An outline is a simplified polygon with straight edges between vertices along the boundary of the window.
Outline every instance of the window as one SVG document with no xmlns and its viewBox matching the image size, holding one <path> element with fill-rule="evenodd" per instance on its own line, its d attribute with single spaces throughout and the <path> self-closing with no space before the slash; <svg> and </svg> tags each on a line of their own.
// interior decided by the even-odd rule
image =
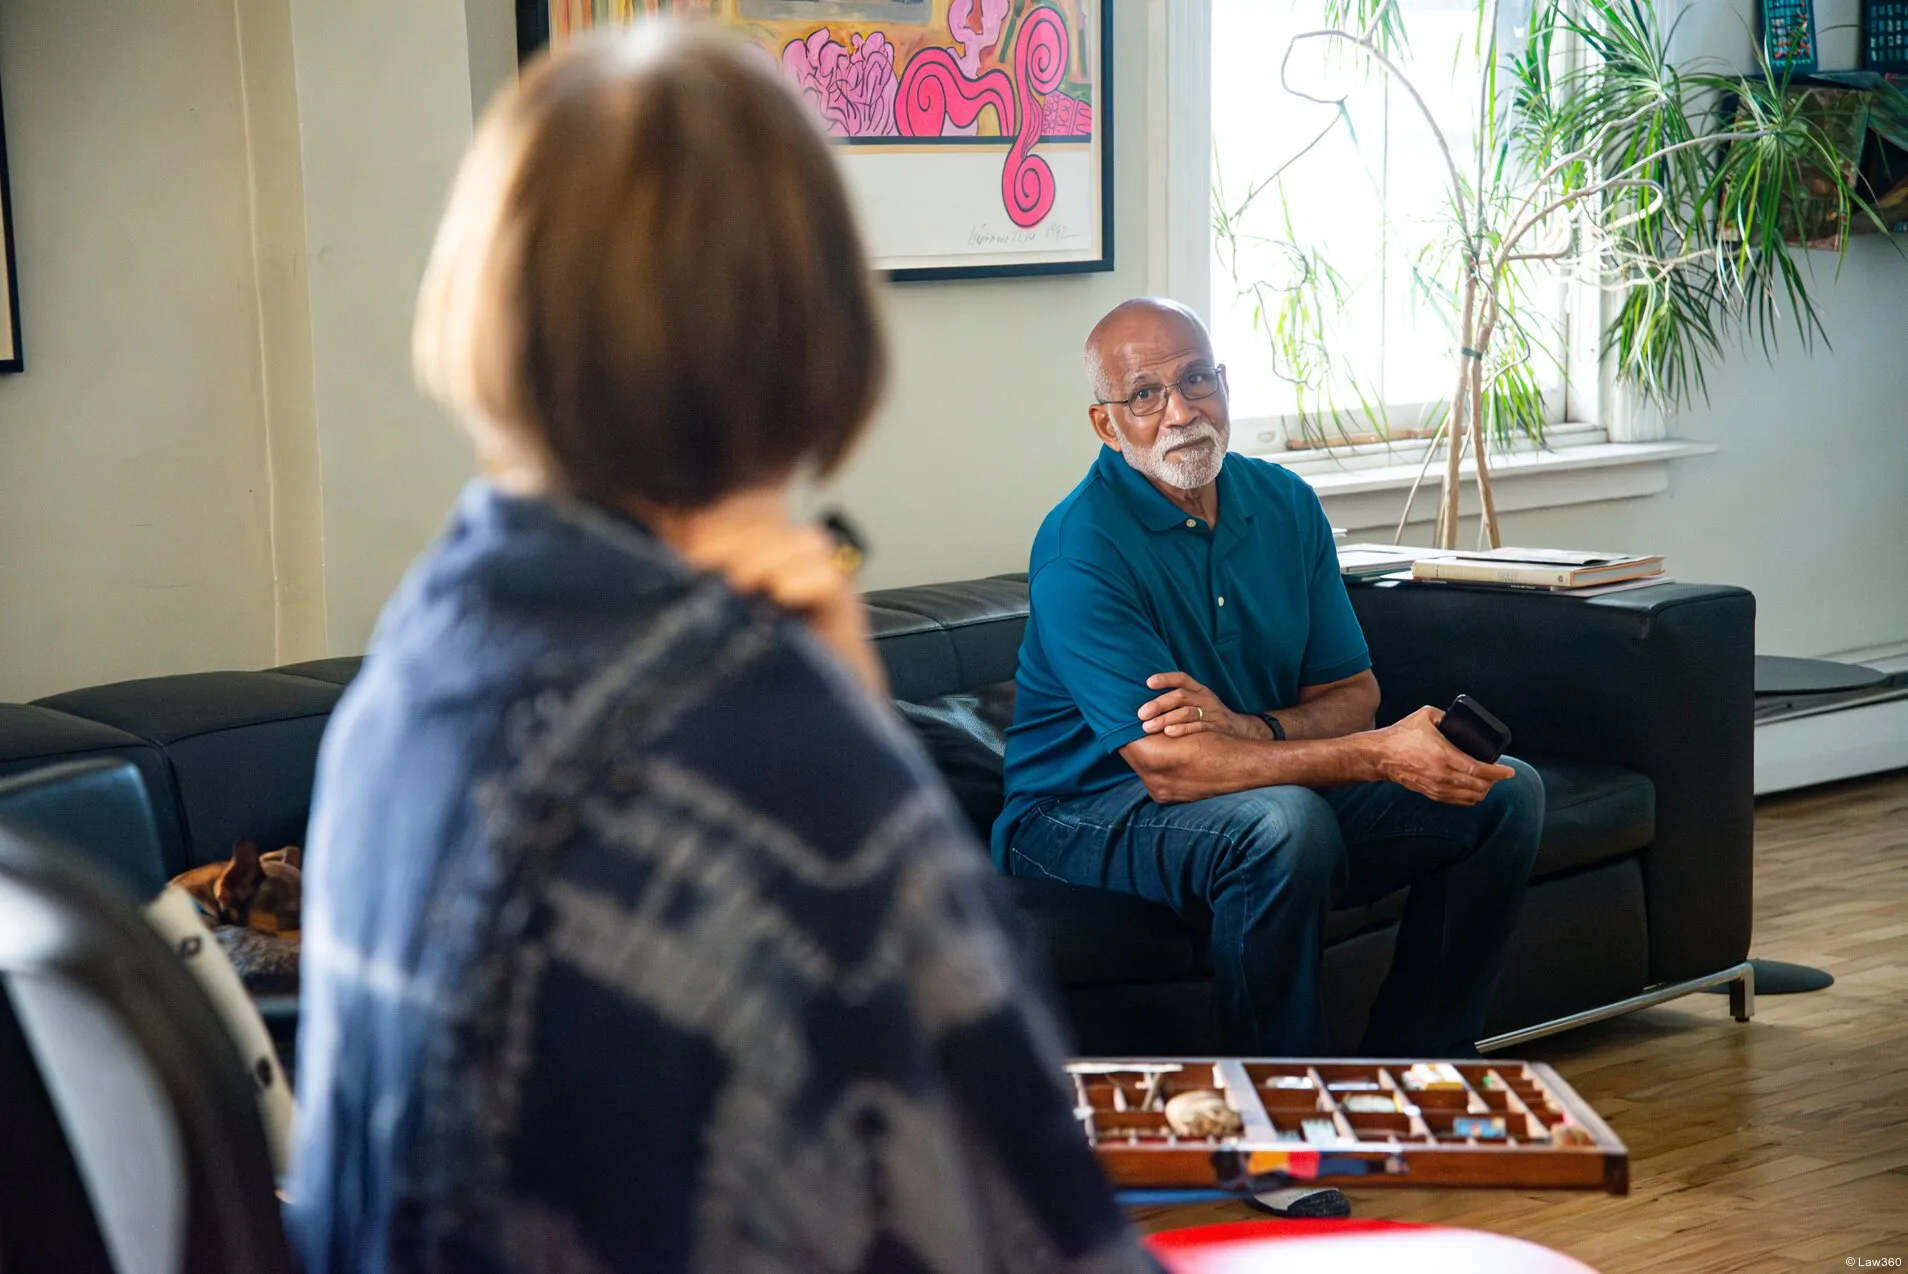
<svg viewBox="0 0 1908 1274">
<path fill-rule="evenodd" d="M 1419 437 L 1431 431 L 1456 378 L 1455 306 L 1439 299 L 1456 285 L 1450 186 L 1433 132 L 1406 92 L 1356 50 L 1336 41 L 1308 41 L 1292 51 L 1285 77 L 1292 87 L 1319 98 L 1344 100 L 1343 110 L 1290 93 L 1280 74 L 1294 35 L 1344 24 L 1327 19 L 1323 0 L 1211 0 L 1210 69 L 1213 217 L 1209 304 L 1216 345 L 1228 366 L 1236 448 L 1261 453 Z M 1476 0 L 1398 0 L 1407 43 L 1393 54 L 1434 114 L 1462 171 L 1474 169 L 1481 64 Z M 1533 335 L 1527 349 L 1493 348 L 1493 359 L 1521 358 L 1547 423 L 1564 419 L 1567 288 L 1555 275 L 1535 268 L 1517 291 L 1523 330 Z"/>
</svg>

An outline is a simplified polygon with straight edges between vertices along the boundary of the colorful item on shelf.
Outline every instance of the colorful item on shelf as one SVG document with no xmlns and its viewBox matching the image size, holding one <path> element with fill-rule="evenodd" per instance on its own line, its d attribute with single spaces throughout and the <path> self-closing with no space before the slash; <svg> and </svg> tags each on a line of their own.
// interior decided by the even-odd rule
<svg viewBox="0 0 1908 1274">
<path fill-rule="evenodd" d="M 1761 0 L 1762 39 L 1765 55 L 1775 71 L 1813 72 L 1817 65 L 1815 13 L 1811 0 Z"/>
<path fill-rule="evenodd" d="M 1863 66 L 1866 70 L 1885 73 L 1908 72 L 1908 0 L 1868 0 L 1864 7 L 1863 26 L 1864 41 Z"/>
<path fill-rule="evenodd" d="M 1409 1067 L 1403 1075 L 1404 1087 L 1423 1090 L 1462 1090 L 1465 1086 L 1464 1079 L 1455 1066 L 1447 1063 L 1418 1063 Z"/>
<path fill-rule="evenodd" d="M 1480 1140 L 1502 1140 L 1508 1134 L 1505 1118 L 1498 1116 L 1456 1116 L 1452 1124 L 1453 1136 L 1476 1138 Z"/>
</svg>

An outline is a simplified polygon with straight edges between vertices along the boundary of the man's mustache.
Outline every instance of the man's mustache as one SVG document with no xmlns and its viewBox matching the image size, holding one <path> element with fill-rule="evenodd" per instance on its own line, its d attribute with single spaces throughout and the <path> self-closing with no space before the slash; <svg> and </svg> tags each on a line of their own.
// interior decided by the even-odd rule
<svg viewBox="0 0 1908 1274">
<path fill-rule="evenodd" d="M 1161 454 L 1170 454 L 1178 450 L 1204 442 L 1217 445 L 1220 438 L 1218 430 L 1208 425 L 1202 425 L 1194 429 L 1188 428 L 1187 432 L 1177 437 L 1166 440 L 1161 450 Z"/>
</svg>

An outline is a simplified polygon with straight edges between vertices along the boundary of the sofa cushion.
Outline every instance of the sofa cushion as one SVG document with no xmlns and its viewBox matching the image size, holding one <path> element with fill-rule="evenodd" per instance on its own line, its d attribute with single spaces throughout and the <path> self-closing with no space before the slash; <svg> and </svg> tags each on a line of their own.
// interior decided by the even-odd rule
<svg viewBox="0 0 1908 1274">
<path fill-rule="evenodd" d="M 91 759 L 128 761 L 136 768 L 157 826 L 160 861 L 151 864 L 150 872 L 165 878 L 189 866 L 171 778 L 164 756 L 156 746 L 123 730 L 39 705 L 0 704 L 0 776 L 28 773 L 56 763 Z"/>
<path fill-rule="evenodd" d="M 1530 762 L 1543 779 L 1546 796 L 1545 831 L 1531 879 L 1541 880 L 1625 857 L 1649 845 L 1653 837 L 1654 790 L 1647 777 L 1618 766 L 1593 762 L 1543 758 Z M 1400 889 L 1366 907 L 1334 909 L 1327 918 L 1325 938 L 1328 945 L 1395 923 L 1402 914 L 1409 890 Z"/>
<path fill-rule="evenodd" d="M 869 595 L 868 603 L 886 610 L 915 615 L 934 621 L 948 634 L 957 662 L 958 685 L 947 687 L 948 691 L 1013 679 L 1029 608 L 1028 588 L 1025 583 L 995 579 L 980 579 L 892 589 Z"/>
<path fill-rule="evenodd" d="M 217 672 L 150 679 L 74 691 L 39 701 L 42 705 L 108 724 L 161 746 L 169 763 L 185 834 L 187 866 L 227 859 L 234 841 L 248 837 L 267 847 L 303 842 L 319 740 L 342 690 L 336 685 L 304 677 L 272 673 Z"/>
<path fill-rule="evenodd" d="M 268 672 L 211 672 L 151 678 L 96 686 L 35 700 L 40 705 L 115 727 L 162 745 L 211 732 L 302 717 L 328 715 L 341 694 L 334 685 L 314 684 L 313 679 Z"/>
<path fill-rule="evenodd" d="M 364 661 L 362 656 L 345 656 L 303 662 L 279 667 L 269 671 L 287 675 L 300 676 L 341 686 L 345 686 L 355 679 Z"/>
<path fill-rule="evenodd" d="M 1044 944 L 1058 980 L 1065 986 L 1115 982 L 1162 982 L 1211 974 L 1206 934 L 1166 908 L 1131 897 L 1049 881 L 1014 878 L 1009 886 Z M 1615 765 L 1542 758 L 1531 763 L 1544 779 L 1547 803 L 1544 837 L 1532 880 L 1561 876 L 1625 857 L 1649 845 L 1653 836 L 1653 789 L 1647 777 Z M 1367 906 L 1334 909 L 1327 917 L 1324 940 L 1329 947 L 1394 924 L 1402 914 L 1409 891 L 1399 890 Z M 977 768 L 984 749 L 973 743 L 964 762 Z"/>
<path fill-rule="evenodd" d="M 26 704 L 0 704 L 0 767 L 25 768 L 66 759 L 74 755 L 141 746 L 141 740 L 119 729 L 42 706 Z"/>
<path fill-rule="evenodd" d="M 1111 983 L 1168 982 L 1209 973 L 1206 935 L 1165 907 L 1131 896 L 1041 878 L 1007 878 L 1006 889 L 1041 945 L 1057 982 L 1070 986 Z M 919 737 L 984 845 L 1002 806 L 1002 762 L 1006 729 L 1012 723 L 1016 686 L 1010 679 L 969 693 L 942 695 L 922 702 L 896 701 L 898 712 Z"/>
<path fill-rule="evenodd" d="M 1608 763 L 1540 757 L 1529 762 L 1543 778 L 1546 800 L 1543 838 L 1532 878 L 1542 880 L 1619 858 L 1650 846 L 1654 839 L 1655 792 L 1650 779 L 1641 773 Z"/>
<path fill-rule="evenodd" d="M 1006 730 L 1012 723 L 1016 690 L 1015 682 L 1005 681 L 971 693 L 940 696 L 921 703 L 896 700 L 897 711 L 919 737 L 983 844 L 990 839 L 992 826 L 1003 806 L 1003 760 Z"/>
<path fill-rule="evenodd" d="M 1055 882 L 1014 880 L 1015 896 L 1038 903 L 1030 917 L 1062 982 L 1163 981 L 1209 971 L 1205 936 L 1164 907 Z M 1544 839 L 1533 879 L 1543 879 L 1629 855 L 1651 843 L 1653 792 L 1648 778 L 1615 765 L 1547 758 L 1531 762 L 1545 781 L 1547 804 Z M 969 693 L 942 695 L 920 702 L 896 701 L 898 711 L 922 741 L 983 844 L 1002 805 L 1002 762 L 1005 732 L 1012 720 L 1016 688 L 1010 680 Z M 1330 945 L 1397 922 L 1408 894 L 1401 889 L 1369 905 L 1334 909 L 1327 918 L 1325 940 Z M 1122 928 L 1107 926 L 1114 919 L 1129 923 L 1137 937 L 1128 947 Z"/>
<path fill-rule="evenodd" d="M 919 615 L 870 605 L 866 611 L 874 648 L 884 665 L 892 694 L 899 700 L 922 701 L 961 689 L 953 643 L 946 632 L 936 621 Z"/>
<path fill-rule="evenodd" d="M 866 594 L 871 630 L 897 698 L 918 701 L 1009 680 L 1013 677 L 1028 610 L 1027 584 L 1009 579 L 981 579 L 885 590 Z"/>
</svg>

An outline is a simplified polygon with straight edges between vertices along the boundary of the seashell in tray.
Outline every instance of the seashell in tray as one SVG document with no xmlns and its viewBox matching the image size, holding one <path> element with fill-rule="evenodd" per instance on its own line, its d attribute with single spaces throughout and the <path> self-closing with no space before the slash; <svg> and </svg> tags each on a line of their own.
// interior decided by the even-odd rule
<svg viewBox="0 0 1908 1274">
<path fill-rule="evenodd" d="M 1221 1137 L 1235 1135 L 1242 1131 L 1243 1123 L 1239 1113 L 1228 1105 L 1220 1093 L 1209 1090 L 1192 1090 L 1177 1094 L 1166 1103 L 1164 1110 L 1165 1119 L 1175 1135 L 1191 1137 Z"/>
</svg>

